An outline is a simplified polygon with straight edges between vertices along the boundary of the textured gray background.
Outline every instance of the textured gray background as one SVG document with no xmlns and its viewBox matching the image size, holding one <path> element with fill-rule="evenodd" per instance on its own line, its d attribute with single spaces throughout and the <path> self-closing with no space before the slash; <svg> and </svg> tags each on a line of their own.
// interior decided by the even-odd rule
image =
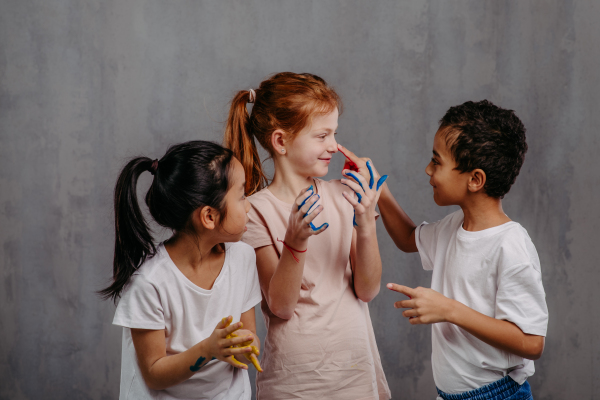
<svg viewBox="0 0 600 400">
<path fill-rule="evenodd" d="M 348 147 L 374 159 L 379 170 L 391 175 L 390 188 L 415 222 L 437 220 L 453 210 L 435 206 L 425 172 L 438 120 L 451 105 L 485 98 L 517 111 L 528 129 L 529 154 L 517 182 L 504 201 L 505 211 L 528 230 L 540 254 L 550 316 L 546 350 L 531 381 L 536 399 L 600 399 L 600 275 L 598 268 L 600 170 L 598 166 L 600 113 L 600 4 L 595 0 L 565 1 L 272 1 L 118 0 L 0 0 L 0 399 L 112 399 L 118 396 L 122 329 L 110 325 L 115 307 L 92 294 L 108 282 L 111 271 L 113 232 L 111 196 L 117 174 L 127 157 L 142 154 L 159 158 L 170 144 L 192 139 L 220 140 L 228 101 L 236 90 L 254 87 L 269 74 L 286 70 L 317 73 L 337 88 L 345 104 L 337 139 Z M 411 327 L 391 305 L 397 297 L 385 289 L 370 305 L 383 365 L 395 399 L 433 399 L 435 393 L 430 364 L 430 327 Z M 405 255 L 395 248 L 380 223 L 378 232 L 384 265 L 383 281 L 428 286 L 430 275 L 421 270 L 418 255 Z M 336 177 L 343 160 L 335 157 L 329 177 Z M 150 177 L 142 177 L 139 190 L 147 188 Z"/>
</svg>

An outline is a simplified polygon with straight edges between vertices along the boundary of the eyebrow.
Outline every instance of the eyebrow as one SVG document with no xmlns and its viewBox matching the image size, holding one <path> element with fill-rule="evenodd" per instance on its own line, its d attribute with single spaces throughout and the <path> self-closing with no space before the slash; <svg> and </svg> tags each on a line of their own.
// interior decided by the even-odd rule
<svg viewBox="0 0 600 400">
<path fill-rule="evenodd" d="M 432 150 L 433 153 L 436 157 L 441 158 L 441 156 L 434 150 Z"/>
</svg>

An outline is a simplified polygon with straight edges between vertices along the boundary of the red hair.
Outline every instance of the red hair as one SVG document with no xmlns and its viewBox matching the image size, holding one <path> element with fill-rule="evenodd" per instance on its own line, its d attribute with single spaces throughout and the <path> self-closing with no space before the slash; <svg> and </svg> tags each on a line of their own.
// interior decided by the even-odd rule
<svg viewBox="0 0 600 400">
<path fill-rule="evenodd" d="M 246 194 L 250 195 L 264 188 L 267 184 L 267 179 L 263 171 L 262 164 L 254 141 L 255 137 L 261 145 L 272 157 L 274 152 L 271 143 L 271 134 L 279 128 L 293 139 L 303 128 L 310 124 L 313 116 L 319 114 L 328 114 L 336 108 L 341 109 L 341 101 L 335 90 L 328 85 L 321 77 L 307 73 L 299 74 L 288 72 L 283 72 L 274 75 L 261 83 L 256 91 L 256 97 L 251 116 L 248 112 L 246 106 L 251 95 L 248 90 L 239 91 L 234 97 L 231 104 L 225 131 L 224 146 L 232 150 L 243 166 L 246 174 Z"/>
</svg>

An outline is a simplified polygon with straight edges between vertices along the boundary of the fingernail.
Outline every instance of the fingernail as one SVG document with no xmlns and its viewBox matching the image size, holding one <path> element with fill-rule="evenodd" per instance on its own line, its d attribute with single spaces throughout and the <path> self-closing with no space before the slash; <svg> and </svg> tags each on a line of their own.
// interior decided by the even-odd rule
<svg viewBox="0 0 600 400">
<path fill-rule="evenodd" d="M 388 282 L 387 287 L 391 289 L 393 288 L 393 285 L 390 283 L 389 284 Z"/>
</svg>

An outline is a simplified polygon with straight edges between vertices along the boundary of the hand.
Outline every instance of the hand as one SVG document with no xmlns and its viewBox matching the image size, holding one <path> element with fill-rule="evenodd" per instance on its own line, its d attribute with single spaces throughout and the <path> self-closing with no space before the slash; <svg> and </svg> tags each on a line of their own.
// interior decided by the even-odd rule
<svg viewBox="0 0 600 400">
<path fill-rule="evenodd" d="M 380 178 L 380 175 L 374 167 L 371 159 L 363 157 L 362 158 L 357 156 L 351 151 L 338 143 L 338 150 L 347 158 L 343 169 L 348 169 L 352 171 L 358 172 L 367 180 L 369 180 L 369 185 L 371 189 L 376 181 L 377 181 L 376 191 L 382 185 L 387 178 L 387 174 Z"/>
<path fill-rule="evenodd" d="M 237 368 L 248 369 L 247 365 L 241 363 L 234 358 L 234 355 L 240 355 L 249 353 L 253 351 L 251 347 L 247 346 L 243 347 L 236 347 L 246 342 L 255 340 L 253 335 L 235 336 L 231 336 L 232 333 L 242 328 L 243 324 L 239 322 L 231 325 L 232 316 L 228 316 L 220 321 L 211 335 L 207 340 L 207 351 L 210 357 L 226 362 Z"/>
<path fill-rule="evenodd" d="M 257 346 L 255 344 L 256 338 L 255 340 L 254 335 L 251 331 L 244 329 L 238 329 L 238 330 L 227 335 L 226 339 L 234 338 L 239 337 L 252 337 L 252 338 L 236 346 L 237 347 L 244 347 L 248 346 L 253 350 L 249 353 L 245 353 L 244 355 L 248 361 L 249 361 L 254 365 L 258 372 L 263 372 L 257 357 L 260 353 Z M 229 317 L 222 320 L 228 327 L 230 323 Z M 236 358 L 232 356 L 235 362 L 240 362 Z"/>
<path fill-rule="evenodd" d="M 314 193 L 312 184 L 309 188 L 303 189 L 297 198 L 290 214 L 285 240 L 286 244 L 294 248 L 300 249 L 305 247 L 307 241 L 310 236 L 319 234 L 328 228 L 329 224 L 325 223 L 318 227 L 314 226 L 312 222 L 323 210 L 323 205 L 315 205 L 320 198 L 320 195 Z"/>
<path fill-rule="evenodd" d="M 438 292 L 428 288 L 418 287 L 414 289 L 404 286 L 388 282 L 387 287 L 392 290 L 404 294 L 411 299 L 394 302 L 394 308 L 410 308 L 402 313 L 403 316 L 409 318 L 409 322 L 414 325 L 419 324 L 431 324 L 441 322 L 449 322 L 455 301 L 446 297 Z"/>
</svg>

